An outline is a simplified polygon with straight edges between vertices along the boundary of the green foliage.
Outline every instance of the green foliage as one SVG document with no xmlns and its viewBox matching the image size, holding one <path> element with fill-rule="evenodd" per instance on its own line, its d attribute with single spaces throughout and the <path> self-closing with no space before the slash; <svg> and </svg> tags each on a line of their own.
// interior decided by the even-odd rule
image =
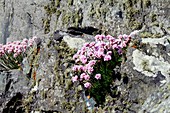
<svg viewBox="0 0 170 113">
<path fill-rule="evenodd" d="M 94 70 L 95 70 L 92 75 L 93 75 L 92 78 L 94 78 L 94 79 L 91 80 L 91 81 L 93 84 L 92 88 L 89 90 L 88 91 L 92 97 L 94 97 L 96 102 L 97 102 L 98 105 L 102 105 L 105 100 L 105 96 L 110 93 L 110 86 L 114 80 L 115 78 L 114 71 L 113 69 L 118 65 L 120 65 L 122 60 L 121 59 L 121 55 L 119 55 L 117 51 L 113 50 L 112 58 L 114 58 L 110 61 L 107 61 L 107 62 L 103 60 L 98 60 L 98 61 L 94 67 L 95 67 Z M 94 74 L 95 76 L 98 72 L 99 73 L 103 76 L 100 77 L 103 79 L 97 80 L 97 78 L 96 80 Z"/>
</svg>

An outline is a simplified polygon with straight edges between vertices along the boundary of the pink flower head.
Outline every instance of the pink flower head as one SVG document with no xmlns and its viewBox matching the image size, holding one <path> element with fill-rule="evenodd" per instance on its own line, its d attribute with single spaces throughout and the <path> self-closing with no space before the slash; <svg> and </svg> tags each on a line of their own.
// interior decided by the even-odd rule
<svg viewBox="0 0 170 113">
<path fill-rule="evenodd" d="M 90 78 L 90 77 L 87 73 L 84 77 L 85 80 L 89 80 Z"/>
<path fill-rule="evenodd" d="M 107 35 L 106 38 L 108 40 L 112 39 L 113 37 L 111 35 Z"/>
<path fill-rule="evenodd" d="M 86 73 L 82 73 L 80 76 L 80 80 L 83 80 L 85 75 L 86 75 Z"/>
<path fill-rule="evenodd" d="M 72 69 L 74 71 L 78 71 L 78 65 L 74 65 Z"/>
<path fill-rule="evenodd" d="M 122 41 L 120 45 L 119 44 L 120 48 L 123 48 L 127 46 L 125 41 Z"/>
<path fill-rule="evenodd" d="M 75 61 L 77 64 L 80 60 L 81 59 L 76 59 Z"/>
<path fill-rule="evenodd" d="M 80 55 L 81 54 L 81 50 L 78 50 L 77 53 L 77 55 Z"/>
<path fill-rule="evenodd" d="M 21 45 L 27 45 L 27 44 L 24 40 L 23 42 L 22 40 Z"/>
<path fill-rule="evenodd" d="M 5 53 L 6 52 L 2 49 L 1 48 L 0 52 L 3 56 Z"/>
<path fill-rule="evenodd" d="M 93 70 L 94 71 L 93 67 L 88 66 L 87 69 L 88 73 L 91 74 L 92 74 Z"/>
<path fill-rule="evenodd" d="M 99 40 L 102 41 L 105 37 L 105 35 L 99 35 Z"/>
<path fill-rule="evenodd" d="M 122 40 L 120 39 L 115 39 L 115 43 L 119 44 Z"/>
<path fill-rule="evenodd" d="M 97 35 L 94 37 L 96 41 L 98 41 L 100 36 L 101 35 Z"/>
<path fill-rule="evenodd" d="M 91 45 L 89 43 L 85 43 L 84 45 L 85 47 L 89 47 Z"/>
<path fill-rule="evenodd" d="M 29 39 L 28 41 L 29 45 L 30 43 L 33 44 L 34 42 L 34 40 L 33 39 Z"/>
<path fill-rule="evenodd" d="M 19 45 L 22 43 L 20 41 L 16 41 L 16 44 Z"/>
<path fill-rule="evenodd" d="M 113 37 L 109 38 L 110 43 L 111 42 L 114 42 L 116 40 L 114 39 L 116 38 Z"/>
<path fill-rule="evenodd" d="M 12 56 L 15 58 L 19 55 L 16 53 Z"/>
<path fill-rule="evenodd" d="M 86 72 L 87 71 L 87 67 L 85 66 L 83 66 L 83 71 Z"/>
<path fill-rule="evenodd" d="M 104 61 L 108 61 L 111 60 L 111 56 L 109 55 L 105 55 L 104 57 Z"/>
<path fill-rule="evenodd" d="M 100 57 L 104 56 L 104 49 L 102 48 L 98 48 L 100 49 L 96 52 L 95 53 L 95 54 L 97 58 L 102 58 Z"/>
<path fill-rule="evenodd" d="M 115 49 L 119 47 L 117 46 L 119 45 L 115 44 L 113 46 L 112 44 L 112 49 Z"/>
<path fill-rule="evenodd" d="M 101 42 L 97 42 L 95 45 L 95 47 L 100 47 L 100 48 L 105 46 L 107 44 L 103 41 L 99 41 Z"/>
<path fill-rule="evenodd" d="M 93 52 L 92 53 L 91 51 L 86 54 L 91 57 L 92 56 L 94 55 Z"/>
<path fill-rule="evenodd" d="M 91 42 L 89 46 L 92 47 L 95 45 L 95 42 Z"/>
<path fill-rule="evenodd" d="M 126 40 L 128 39 L 128 35 L 124 34 L 123 35 L 123 39 Z"/>
<path fill-rule="evenodd" d="M 31 47 L 33 46 L 33 43 L 29 43 L 28 46 Z"/>
<path fill-rule="evenodd" d="M 84 65 L 87 61 L 87 59 L 85 55 L 81 55 L 80 58 L 80 60 Z"/>
<path fill-rule="evenodd" d="M 120 56 L 123 52 L 121 48 L 118 49 L 118 53 Z"/>
<path fill-rule="evenodd" d="M 81 53 L 82 51 L 85 52 L 86 51 L 86 47 L 84 45 L 81 49 Z"/>
<path fill-rule="evenodd" d="M 100 79 L 101 79 L 101 74 L 96 74 L 95 77 L 97 80 Z"/>
<path fill-rule="evenodd" d="M 108 51 L 107 54 L 108 55 L 112 55 L 112 51 Z"/>
<path fill-rule="evenodd" d="M 118 39 L 122 39 L 123 37 L 124 36 L 120 35 L 119 34 Z"/>
<path fill-rule="evenodd" d="M 84 84 L 84 87 L 88 89 L 91 88 L 91 83 L 87 82 Z"/>
<path fill-rule="evenodd" d="M 18 49 L 17 54 L 21 54 L 22 52 L 22 50 L 20 49 Z"/>
<path fill-rule="evenodd" d="M 24 42 L 28 43 L 28 39 L 24 38 L 26 39 L 23 39 L 23 43 Z"/>
<path fill-rule="evenodd" d="M 76 53 L 73 57 L 73 60 L 77 59 L 79 57 Z"/>
<path fill-rule="evenodd" d="M 85 66 L 81 65 L 80 65 L 76 68 L 78 68 L 78 71 L 83 71 L 83 67 Z"/>
<path fill-rule="evenodd" d="M 77 81 L 78 81 L 78 76 L 77 75 L 73 77 L 72 76 L 72 81 L 73 83 Z"/>
<path fill-rule="evenodd" d="M 27 45 L 24 45 L 23 48 L 26 49 L 27 47 Z"/>
<path fill-rule="evenodd" d="M 90 61 L 89 61 L 88 65 L 90 66 L 94 66 L 96 64 L 96 60 L 92 60 Z"/>
<path fill-rule="evenodd" d="M 12 52 L 12 50 L 10 48 L 7 52 L 9 53 L 7 54 L 11 54 Z"/>
</svg>

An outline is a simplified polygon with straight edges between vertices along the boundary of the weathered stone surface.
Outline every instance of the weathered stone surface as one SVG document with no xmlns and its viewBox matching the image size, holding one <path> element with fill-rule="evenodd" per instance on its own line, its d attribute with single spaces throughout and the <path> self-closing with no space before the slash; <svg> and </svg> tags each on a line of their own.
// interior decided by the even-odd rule
<svg viewBox="0 0 170 113">
<path fill-rule="evenodd" d="M 106 97 L 104 107 L 95 108 L 96 112 L 114 112 L 122 113 L 126 112 L 130 113 L 147 112 L 169 112 L 169 74 L 170 56 L 170 50 L 169 37 L 170 33 L 169 0 L 139 0 L 141 1 L 133 0 L 79 0 L 41 0 L 27 1 L 19 0 L 7 0 L 3 1 L 1 0 L 0 7 L 0 20 L 1 24 L 0 33 L 1 37 L 0 42 L 5 43 L 8 37 L 8 41 L 31 37 L 35 35 L 41 36 L 42 40 L 42 44 L 32 50 L 27 58 L 28 62 L 24 64 L 32 67 L 28 70 L 24 71 L 26 75 L 17 71 L 7 73 L 3 71 L 0 75 L 0 104 L 0 110 L 5 113 L 13 111 L 20 112 L 30 112 L 34 113 L 39 112 L 81 112 L 88 112 L 83 97 L 82 88 L 77 84 L 73 85 L 70 79 L 72 74 L 71 71 L 71 67 L 74 63 L 71 58 L 75 51 L 69 48 L 76 47 L 73 40 L 81 40 L 78 44 L 78 49 L 85 41 L 93 41 L 92 37 L 96 34 L 109 34 L 114 35 L 122 33 L 129 33 L 135 30 L 139 30 L 143 27 L 144 29 L 139 32 L 138 38 L 134 37 L 134 47 L 129 47 L 127 51 L 127 61 L 115 70 L 116 79 L 111 86 L 111 92 Z M 148 60 L 145 66 L 143 66 L 142 60 Z M 24 70 L 28 66 L 23 66 Z M 27 75 L 30 79 L 26 80 Z"/>
<path fill-rule="evenodd" d="M 13 70 L 9 72 L 5 72 L 5 71 L 0 73 L 0 103 L 0 112 L 5 113 L 9 112 L 10 113 L 15 111 L 18 112 L 23 112 L 22 100 L 24 97 L 24 95 L 27 95 L 30 89 L 29 88 L 30 80 L 25 76 L 27 75 L 23 75 L 21 71 L 17 70 Z"/>
<path fill-rule="evenodd" d="M 165 35 L 170 33 L 169 18 L 169 0 L 143 0 L 137 1 L 125 0 L 119 1 L 121 0 L 93 0 L 89 1 L 85 0 L 68 0 L 64 1 L 58 0 L 44 0 L 38 1 L 40 0 L 32 1 L 28 0 L 26 1 L 18 0 L 14 1 L 10 0 L 4 0 L 6 1 L 1 0 L 0 7 L 0 11 L 1 19 L 0 17 L 1 26 L 0 31 L 1 39 L 0 43 L 5 43 L 8 37 L 8 41 L 15 40 L 32 37 L 34 35 L 42 35 L 43 33 L 47 34 L 48 33 L 53 34 L 57 30 L 62 30 L 67 31 L 71 27 L 79 28 L 90 27 L 97 29 L 103 32 L 94 31 L 93 34 L 102 33 L 110 34 L 114 35 L 122 33 L 129 33 L 133 30 L 141 29 L 143 25 L 147 25 L 145 31 L 141 33 L 141 37 L 161 37 Z"/>
<path fill-rule="evenodd" d="M 140 110 L 139 109 L 139 113 L 147 112 L 151 113 L 160 112 L 160 113 L 162 112 L 166 113 L 170 112 L 170 105 L 169 107 L 170 103 L 170 94 L 169 90 L 170 92 L 169 82 L 168 84 L 163 87 L 162 87 L 149 96 L 142 106 Z"/>
<path fill-rule="evenodd" d="M 28 0 L 22 1 L 24 0 L 14 0 L 16 1 L 10 0 L 1 0 L 0 3 L 0 14 L 1 16 L 0 21 L 1 25 L 0 30 L 0 43 L 6 43 L 7 39 L 8 41 L 19 40 L 25 38 L 29 38 L 35 35 L 41 34 L 43 33 L 42 20 L 42 19 L 45 15 L 44 5 L 50 2 L 47 0 L 36 0 L 32 1 Z"/>
</svg>

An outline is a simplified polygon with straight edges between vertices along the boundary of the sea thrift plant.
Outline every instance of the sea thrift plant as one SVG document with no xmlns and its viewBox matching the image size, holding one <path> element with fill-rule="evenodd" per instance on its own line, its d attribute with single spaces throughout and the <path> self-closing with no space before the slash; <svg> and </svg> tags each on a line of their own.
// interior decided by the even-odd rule
<svg viewBox="0 0 170 113">
<path fill-rule="evenodd" d="M 113 69 L 114 69 L 116 65 L 120 65 L 122 56 L 130 41 L 130 36 L 126 35 L 120 35 L 116 38 L 110 35 L 104 36 L 106 35 L 97 35 L 94 37 L 96 41 L 88 43 L 85 43 L 83 47 L 79 50 L 77 52 L 73 57 L 74 61 L 75 59 L 75 64 L 72 69 L 76 75 L 72 77 L 72 82 L 77 82 L 79 81 L 82 86 L 88 91 L 91 96 L 95 98 L 95 99 L 98 104 L 102 104 L 104 100 L 105 95 L 109 92 L 110 88 L 110 84 L 112 84 L 114 76 L 114 74 Z"/>
<path fill-rule="evenodd" d="M 26 51 L 33 46 L 34 43 L 37 38 L 38 37 L 34 37 L 30 39 L 24 39 L 21 41 L 8 42 L 8 43 L 4 45 L 2 44 L 0 44 L 0 65 L 4 67 L 6 69 L 15 69 L 19 68 L 24 57 L 26 57 Z"/>
</svg>

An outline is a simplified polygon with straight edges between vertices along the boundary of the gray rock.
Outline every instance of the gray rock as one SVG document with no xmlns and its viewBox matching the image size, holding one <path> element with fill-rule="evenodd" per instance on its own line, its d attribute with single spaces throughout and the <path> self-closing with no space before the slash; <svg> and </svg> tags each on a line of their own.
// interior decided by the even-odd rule
<svg viewBox="0 0 170 113">
<path fill-rule="evenodd" d="M 158 112 L 162 113 L 166 113 L 170 112 L 170 96 L 169 87 L 169 83 L 163 87 L 160 89 L 159 89 L 149 96 L 144 103 L 139 111 L 139 113 L 147 112 L 152 113 Z"/>
<path fill-rule="evenodd" d="M 25 95 L 27 95 L 29 91 L 29 82 L 30 80 L 24 75 L 23 75 L 21 71 L 17 70 L 11 70 L 13 71 L 5 72 L 5 71 L 0 73 L 0 98 L 1 96 L 0 101 L 0 112 L 2 112 L 3 113 L 16 111 L 17 112 L 24 112 L 22 111 L 23 105 L 22 107 L 22 102 L 21 102 Z"/>
<path fill-rule="evenodd" d="M 0 34 L 1 38 L 0 43 L 5 43 L 8 41 L 21 40 L 19 39 L 29 38 L 35 35 L 42 34 L 43 32 L 42 23 L 41 19 L 45 16 L 44 9 L 44 5 L 50 2 L 45 0 L 38 1 L 34 1 L 26 0 L 27 1 L 17 0 L 18 1 L 7 0 L 3 1 L 1 0 L 0 11 L 1 16 L 0 21 L 1 25 L 0 30 Z"/>
<path fill-rule="evenodd" d="M 66 43 L 71 47 L 75 46 L 74 39 L 78 40 L 80 48 L 85 41 L 92 41 L 95 34 L 109 34 L 114 35 L 127 33 L 127 34 L 133 31 L 141 31 L 138 37 L 143 37 L 151 39 L 142 39 L 142 43 L 148 42 L 145 46 L 139 45 L 139 49 L 136 49 L 129 47 L 127 51 L 127 59 L 125 63 L 121 65 L 121 74 L 114 82 L 111 87 L 111 91 L 109 96 L 107 96 L 107 102 L 104 103 L 104 108 L 97 109 L 103 112 L 111 112 L 111 111 L 120 113 L 125 112 L 133 113 L 146 111 L 149 112 L 169 112 L 169 92 L 165 88 L 169 86 L 168 80 L 169 78 L 168 71 L 165 65 L 169 67 L 170 59 L 169 52 L 170 48 L 169 43 L 169 30 L 170 25 L 169 18 L 169 0 L 143 0 L 139 1 L 125 0 L 93 0 L 89 1 L 85 0 L 70 0 L 66 1 L 60 0 L 36 0 L 32 1 L 28 0 L 24 1 L 20 0 L 15 1 L 9 0 L 1 1 L 0 4 L 0 21 L 1 25 L 0 30 L 0 43 L 32 37 L 33 35 L 42 38 L 42 44 L 39 52 L 36 47 L 27 58 L 30 64 L 31 69 L 24 76 L 22 72 L 2 72 L 0 79 L 0 104 L 0 108 L 1 112 L 9 112 L 13 111 L 20 112 L 77 112 L 81 111 L 86 112 L 86 108 L 81 90 L 77 89 L 78 84 L 69 83 L 71 72 L 65 72 L 70 69 L 73 64 L 71 58 L 74 53 L 74 50 L 69 48 Z M 147 68 L 153 71 L 149 73 L 148 69 L 146 74 L 141 66 L 141 59 L 147 59 L 149 64 Z M 160 81 L 165 80 L 168 82 L 164 86 Z M 157 76 L 147 76 L 148 73 Z M 62 40 L 66 38 L 69 39 L 65 42 Z M 153 60 L 158 63 L 153 65 Z M 32 78 L 27 80 L 25 76 Z M 161 38 L 152 40 L 151 38 Z M 163 96 L 166 91 L 167 95 Z M 145 24 L 144 30 L 142 29 Z M 118 66 L 118 72 L 120 69 Z"/>
</svg>

